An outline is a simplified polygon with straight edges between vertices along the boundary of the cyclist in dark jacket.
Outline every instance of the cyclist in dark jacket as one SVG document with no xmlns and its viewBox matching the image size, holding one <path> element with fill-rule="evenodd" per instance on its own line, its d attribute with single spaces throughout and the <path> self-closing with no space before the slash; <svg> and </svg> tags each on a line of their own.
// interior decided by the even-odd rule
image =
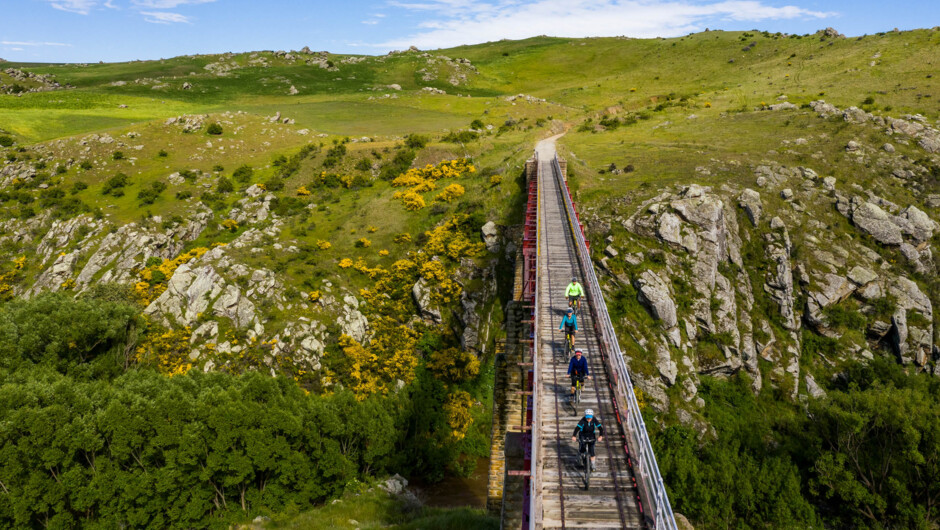
<svg viewBox="0 0 940 530">
<path fill-rule="evenodd" d="M 588 366 L 586 358 L 582 356 L 582 349 L 576 349 L 574 355 L 570 360 L 567 375 L 569 375 L 571 379 L 571 396 L 574 397 L 576 382 L 580 381 L 583 385 L 584 378 L 586 377 L 590 378 Z"/>
<path fill-rule="evenodd" d="M 587 409 L 584 416 L 579 422 L 575 428 L 571 440 L 579 442 L 579 454 L 585 451 L 585 445 L 590 456 L 591 470 L 595 470 L 595 452 L 594 447 L 596 441 L 603 441 L 604 429 L 600 421 L 594 417 L 592 409 Z M 595 433 L 597 434 L 596 440 Z"/>
</svg>

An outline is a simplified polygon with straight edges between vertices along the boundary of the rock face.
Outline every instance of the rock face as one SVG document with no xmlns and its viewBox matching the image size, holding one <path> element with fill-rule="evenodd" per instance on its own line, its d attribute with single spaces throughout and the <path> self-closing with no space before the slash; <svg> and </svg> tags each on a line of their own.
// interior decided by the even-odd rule
<svg viewBox="0 0 940 530">
<path fill-rule="evenodd" d="M 900 228 L 890 220 L 889 215 L 878 206 L 869 202 L 864 202 L 855 209 L 852 214 L 852 220 L 855 225 L 863 231 L 869 234 L 877 241 L 884 244 L 893 245 L 899 245 L 902 241 L 902 233 Z"/>
<path fill-rule="evenodd" d="M 412 295 L 417 306 L 419 314 L 433 323 L 438 324 L 442 323 L 442 315 L 439 307 L 432 306 L 431 297 L 431 290 L 424 278 L 420 278 L 414 285 L 412 289 Z"/>
<path fill-rule="evenodd" d="M 662 321 L 666 328 L 675 327 L 678 323 L 675 303 L 672 299 L 667 284 L 656 274 L 650 270 L 646 270 L 634 282 L 640 302 L 647 306 L 655 318 Z"/>
<path fill-rule="evenodd" d="M 482 226 L 481 231 L 482 238 L 488 251 L 494 253 L 498 252 L 500 248 L 500 239 L 499 230 L 495 223 L 491 221 L 489 221 Z"/>
</svg>

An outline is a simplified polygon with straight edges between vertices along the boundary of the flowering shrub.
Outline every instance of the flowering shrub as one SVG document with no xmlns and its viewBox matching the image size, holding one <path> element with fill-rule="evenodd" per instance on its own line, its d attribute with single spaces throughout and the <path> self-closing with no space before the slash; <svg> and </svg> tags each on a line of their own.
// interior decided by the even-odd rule
<svg viewBox="0 0 940 530">
<path fill-rule="evenodd" d="M 345 269 L 353 266 L 353 264 L 352 260 L 348 258 L 341 259 L 338 265 L 339 267 Z"/>
<path fill-rule="evenodd" d="M 396 192 L 393 196 L 393 198 L 402 200 L 407 211 L 416 211 L 424 208 L 426 204 L 422 196 L 413 190 L 408 190 L 404 192 Z"/>
<path fill-rule="evenodd" d="M 355 243 L 355 247 L 360 248 L 367 248 L 371 245 L 371 241 L 365 237 L 361 238 Z"/>
<path fill-rule="evenodd" d="M 480 361 L 473 353 L 456 348 L 445 349 L 433 351 L 430 355 L 427 364 L 428 368 L 440 379 L 454 383 L 459 383 L 471 379 L 479 374 L 480 366 Z"/>
<path fill-rule="evenodd" d="M 316 245 L 318 249 L 324 251 L 330 249 L 332 245 L 330 242 L 322 240 L 317 240 Z"/>
<path fill-rule="evenodd" d="M 314 302 L 318 302 L 321 298 L 321 294 L 319 290 L 316 290 L 309 293 L 308 296 L 309 301 Z"/>
<path fill-rule="evenodd" d="M 71 290 L 74 286 L 76 281 L 72 278 L 70 278 L 61 283 L 60 287 L 64 290 Z"/>
<path fill-rule="evenodd" d="M 13 264 L 13 269 L 3 274 L 0 274 L 0 300 L 6 300 L 12 297 L 13 291 L 13 286 L 19 272 L 24 269 L 26 260 L 25 255 L 12 260 Z"/>
<path fill-rule="evenodd" d="M 495 186 L 501 184 L 503 178 L 502 176 L 497 174 L 498 175 L 493 175 L 491 176 L 489 181 L 492 186 Z"/>
<path fill-rule="evenodd" d="M 383 249 L 378 252 L 379 255 L 384 257 L 389 255 L 389 251 L 384 249 Z"/>
<path fill-rule="evenodd" d="M 370 233 L 374 233 L 377 232 L 378 228 L 374 226 L 369 226 L 368 228 L 368 232 Z"/>
<path fill-rule="evenodd" d="M 429 164 L 422 168 L 413 168 L 401 174 L 391 182 L 393 187 L 404 187 L 409 189 L 394 193 L 393 198 L 402 200 L 406 210 L 415 211 L 422 209 L 426 206 L 425 200 L 420 194 L 436 189 L 436 181 L 445 178 L 456 178 L 468 173 L 474 173 L 476 169 L 468 159 L 454 159 L 434 165 Z M 460 197 L 464 192 L 463 187 L 455 184 L 447 187 L 438 197 L 440 200 L 449 201 Z"/>
<path fill-rule="evenodd" d="M 348 335 L 342 335 L 339 340 L 339 345 L 342 350 L 347 366 L 346 372 L 338 375 L 356 395 L 357 399 L 361 400 L 374 393 L 387 394 L 396 380 L 411 381 L 414 376 L 414 372 L 418 359 L 414 348 L 417 335 L 415 331 L 404 325 L 393 325 L 390 321 L 381 319 L 373 323 L 377 330 L 367 349 Z"/>
<path fill-rule="evenodd" d="M 473 400 L 469 393 L 462 390 L 456 390 L 448 396 L 444 409 L 447 419 L 448 426 L 452 429 L 451 436 L 458 441 L 464 438 L 467 430 L 473 421 L 471 410 L 473 404 Z"/>
<path fill-rule="evenodd" d="M 464 195 L 465 193 L 465 188 L 459 184 L 450 184 L 442 190 L 442 191 L 436 198 L 436 200 L 446 202 L 451 202 Z"/>
<path fill-rule="evenodd" d="M 300 196 L 308 196 L 312 193 L 304 186 L 300 186 L 296 191 L 297 195 Z"/>
<path fill-rule="evenodd" d="M 412 241 L 410 234 L 406 233 L 402 233 L 394 236 L 393 241 L 398 244 L 408 243 Z"/>
<path fill-rule="evenodd" d="M 170 376 L 184 374 L 193 366 L 189 360 L 191 331 L 190 327 L 173 330 L 163 328 L 149 320 L 143 336 L 143 338 L 135 351 L 135 356 L 138 363 L 154 366 L 162 373 Z"/>
<path fill-rule="evenodd" d="M 711 102 L 705 102 L 704 105 L 705 108 L 711 108 L 712 106 Z"/>
<path fill-rule="evenodd" d="M 238 224 L 235 220 L 231 219 L 225 219 L 220 225 L 225 229 L 234 232 L 238 230 Z"/>
</svg>

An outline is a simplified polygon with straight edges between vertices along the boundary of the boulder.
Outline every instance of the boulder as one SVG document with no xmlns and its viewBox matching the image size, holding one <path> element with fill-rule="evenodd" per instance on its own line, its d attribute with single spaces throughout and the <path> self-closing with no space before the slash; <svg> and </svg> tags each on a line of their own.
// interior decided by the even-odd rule
<svg viewBox="0 0 940 530">
<path fill-rule="evenodd" d="M 657 234 L 662 241 L 675 244 L 681 244 L 682 239 L 681 232 L 681 221 L 679 217 L 674 214 L 667 212 L 660 216 L 657 230 Z"/>
<path fill-rule="evenodd" d="M 878 206 L 869 202 L 862 202 L 852 213 L 852 221 L 856 227 L 869 234 L 877 241 L 883 244 L 892 245 L 899 245 L 902 241 L 902 230 L 891 219 L 889 215 Z"/>
<path fill-rule="evenodd" d="M 442 319 L 440 308 L 436 306 L 432 306 L 431 297 L 431 290 L 424 278 L 420 278 L 414 285 L 412 290 L 412 294 L 418 309 L 418 314 L 436 324 L 441 324 Z"/>
<path fill-rule="evenodd" d="M 755 227 L 759 224 L 760 217 L 762 209 L 762 204 L 760 194 L 750 188 L 744 190 L 737 200 L 739 200 L 739 204 L 745 211 L 749 219 Z"/>
<path fill-rule="evenodd" d="M 855 266 L 848 272 L 848 277 L 851 281 L 860 286 L 864 286 L 876 280 L 879 276 L 870 270 L 860 266 Z"/>
<path fill-rule="evenodd" d="M 481 229 L 481 235 L 486 247 L 489 252 L 498 252 L 500 248 L 500 239 L 499 230 L 496 224 L 492 221 L 489 221 L 483 225 Z"/>
<path fill-rule="evenodd" d="M 669 328 L 676 326 L 678 322 L 675 303 L 672 299 L 667 284 L 656 274 L 650 270 L 646 270 L 633 282 L 638 292 L 638 300 L 648 307 L 655 318 L 663 322 L 664 327 Z"/>
</svg>

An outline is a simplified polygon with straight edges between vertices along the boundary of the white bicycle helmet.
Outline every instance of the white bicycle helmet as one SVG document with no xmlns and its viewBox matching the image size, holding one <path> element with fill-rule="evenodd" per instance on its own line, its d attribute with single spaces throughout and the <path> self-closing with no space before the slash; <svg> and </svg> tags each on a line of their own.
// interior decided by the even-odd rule
<svg viewBox="0 0 940 530">
<path fill-rule="evenodd" d="M 594 414 L 593 409 L 586 409 L 585 412 L 585 417 L 588 418 L 592 418 Z"/>
</svg>

